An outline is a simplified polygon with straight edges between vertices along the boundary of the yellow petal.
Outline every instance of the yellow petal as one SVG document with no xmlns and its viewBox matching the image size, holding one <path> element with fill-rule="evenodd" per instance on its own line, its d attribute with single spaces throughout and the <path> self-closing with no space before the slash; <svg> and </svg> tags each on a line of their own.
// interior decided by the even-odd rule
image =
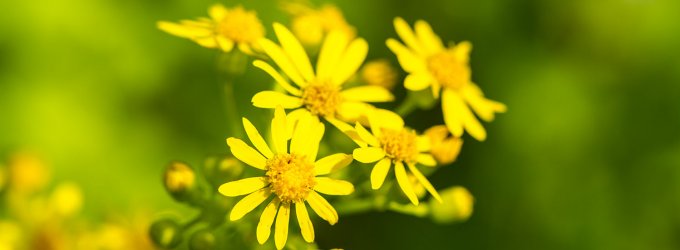
<svg viewBox="0 0 680 250">
<path fill-rule="evenodd" d="M 462 125 L 469 134 L 474 138 L 480 141 L 484 141 L 486 138 L 486 132 L 484 128 L 472 113 L 463 100 L 454 90 L 445 89 L 443 93 L 442 99 L 443 111 L 446 125 L 450 129 L 452 134 L 456 136 L 461 136 L 460 126 Z"/>
<path fill-rule="evenodd" d="M 306 86 L 307 84 L 299 73 L 298 71 L 285 53 L 278 45 L 271 41 L 267 39 L 260 39 L 258 43 L 262 49 L 278 66 L 291 80 L 299 86 L 302 87 Z"/>
<path fill-rule="evenodd" d="M 388 102 L 394 100 L 394 96 L 388 90 L 383 87 L 379 86 L 360 86 L 358 87 L 350 88 L 342 91 L 341 96 L 346 100 L 352 101 L 373 102 Z"/>
<path fill-rule="evenodd" d="M 292 138 L 294 132 L 299 120 L 306 116 L 311 116 L 311 114 L 307 109 L 303 108 L 299 108 L 288 113 L 286 117 L 288 134 L 287 138 L 290 139 Z"/>
<path fill-rule="evenodd" d="M 276 218 L 275 233 L 275 242 L 276 248 L 280 250 L 284 247 L 287 240 L 288 234 L 289 221 L 290 213 L 290 203 L 282 203 L 280 207 Z"/>
<path fill-rule="evenodd" d="M 242 180 L 233 181 L 223 184 L 219 187 L 218 191 L 223 195 L 231 197 L 243 195 L 251 193 L 267 186 L 269 183 L 265 177 L 249 177 L 251 178 L 240 179 Z"/>
<path fill-rule="evenodd" d="M 411 164 L 408 164 L 409 169 L 418 180 L 428 191 L 433 197 L 441 203 L 442 201 L 441 197 L 437 191 L 422 173 L 417 169 L 415 165 Z"/>
<path fill-rule="evenodd" d="M 277 106 L 275 110 L 274 118 L 272 120 L 271 126 L 271 130 L 272 138 L 274 146 L 274 150 L 278 153 L 287 153 L 287 146 L 288 134 L 287 127 L 286 116 L 285 112 L 281 106 Z"/>
<path fill-rule="evenodd" d="M 245 215 L 251 211 L 267 199 L 271 194 L 269 189 L 260 189 L 260 190 L 252 193 L 245 197 L 235 204 L 230 213 L 230 220 L 233 221 L 241 219 Z"/>
<path fill-rule="evenodd" d="M 288 92 L 296 96 L 300 96 L 302 92 L 298 89 L 294 87 L 275 70 L 272 66 L 265 62 L 260 60 L 255 60 L 253 63 L 254 66 L 259 68 L 266 72 L 267 73 L 281 86 Z"/>
<path fill-rule="evenodd" d="M 221 4 L 213 4 L 209 9 L 208 11 L 209 15 L 213 20 L 218 21 L 222 21 L 223 18 L 227 16 L 228 10 Z"/>
<path fill-rule="evenodd" d="M 412 91 L 419 91 L 424 89 L 428 87 L 433 83 L 433 79 L 432 76 L 426 73 L 413 73 L 415 74 L 410 74 L 405 78 L 404 83 L 405 88 L 406 88 Z"/>
<path fill-rule="evenodd" d="M 342 84 L 353 75 L 354 75 L 365 59 L 368 51 L 368 44 L 364 39 L 358 38 L 351 42 L 348 47 L 344 54 L 340 60 L 331 78 L 331 82 L 336 85 L 340 85 Z"/>
<path fill-rule="evenodd" d="M 359 120 L 364 116 L 366 116 L 366 113 L 375 108 L 368 104 L 362 102 L 350 101 L 343 101 L 340 105 L 337 111 L 338 117 L 346 121 L 355 121 Z"/>
<path fill-rule="evenodd" d="M 432 85 L 431 83 L 431 87 L 432 93 L 434 98 L 437 99 L 439 98 L 441 87 L 441 85 L 437 83 L 433 83 Z"/>
<path fill-rule="evenodd" d="M 505 112 L 507 108 L 504 104 L 490 100 L 485 98 L 480 88 L 476 85 L 472 83 L 468 83 L 462 90 L 462 93 L 465 100 L 470 106 L 477 115 L 482 119 L 489 122 L 494 120 L 494 116 L 496 112 L 500 113 Z"/>
<path fill-rule="evenodd" d="M 326 177 L 316 177 L 315 179 L 317 183 L 313 190 L 321 193 L 329 195 L 347 195 L 351 194 L 354 190 L 353 185 L 349 182 L 341 180 L 337 180 Z"/>
<path fill-rule="evenodd" d="M 275 198 L 267 205 L 262 214 L 256 229 L 257 237 L 259 244 L 264 244 L 270 236 L 271 231 L 271 227 L 275 219 L 279 205 L 279 199 Z"/>
<path fill-rule="evenodd" d="M 397 33 L 402 40 L 406 45 L 417 53 L 422 55 L 423 51 L 422 48 L 415 36 L 412 30 L 406 21 L 400 17 L 394 18 L 394 26 Z"/>
<path fill-rule="evenodd" d="M 157 27 L 161 30 L 172 35 L 184 38 L 206 37 L 212 35 L 212 31 L 208 26 L 208 28 L 200 26 L 192 25 L 180 24 L 164 21 L 157 22 Z"/>
<path fill-rule="evenodd" d="M 296 214 L 297 218 L 301 231 L 303 238 L 309 243 L 313 242 L 315 237 L 313 225 L 309 217 L 306 206 L 304 202 L 295 202 Z"/>
<path fill-rule="evenodd" d="M 251 122 L 246 118 L 242 118 L 244 128 L 251 142 L 259 152 L 263 154 L 267 158 L 272 158 L 274 155 L 261 135 Z"/>
<path fill-rule="evenodd" d="M 360 124 L 357 122 L 355 125 L 356 132 L 357 132 L 361 139 L 369 145 L 373 146 L 374 147 L 378 147 L 379 143 L 377 139 L 365 128 Z"/>
<path fill-rule="evenodd" d="M 229 40 L 223 36 L 216 36 L 216 40 L 220 48 L 225 52 L 229 52 L 233 49 L 234 45 L 234 42 L 230 40 Z"/>
<path fill-rule="evenodd" d="M 441 40 L 433 31 L 430 25 L 426 22 L 422 20 L 416 21 L 414 26 L 416 35 L 421 44 L 422 44 L 423 48 L 427 53 L 432 54 L 444 50 L 444 46 Z"/>
<path fill-rule="evenodd" d="M 358 145 L 361 147 L 365 147 L 366 143 L 362 141 L 358 134 L 356 132 L 354 128 L 348 124 L 335 118 L 329 117 L 325 117 L 326 120 L 341 131 L 351 139 Z"/>
<path fill-rule="evenodd" d="M 199 45 L 206 48 L 217 48 L 218 46 L 217 40 L 216 40 L 214 36 L 209 36 L 205 37 L 201 37 L 189 38 Z"/>
<path fill-rule="evenodd" d="M 451 50 L 456 58 L 460 61 L 466 63 L 468 63 L 469 59 L 469 55 L 472 48 L 472 44 L 468 41 L 463 41 L 459 43 Z"/>
<path fill-rule="evenodd" d="M 312 67 L 308 57 L 304 49 L 295 36 L 284 26 L 278 23 L 274 23 L 273 26 L 277 37 L 284 51 L 289 57 L 296 67 L 298 71 L 301 75 L 306 81 L 310 81 L 314 80 L 314 75 Z"/>
<path fill-rule="evenodd" d="M 386 44 L 391 51 L 396 55 L 399 62 L 402 67 L 406 72 L 410 73 L 414 73 L 427 72 L 427 67 L 423 58 L 422 58 L 407 48 L 402 44 L 396 40 L 391 38 L 386 41 Z"/>
<path fill-rule="evenodd" d="M 418 205 L 419 203 L 418 199 L 410 182 L 406 173 L 405 168 L 402 162 L 396 162 L 395 165 L 395 174 L 398 184 L 402 190 L 403 192 L 414 205 Z"/>
<path fill-rule="evenodd" d="M 436 166 L 436 161 L 432 155 L 430 154 L 424 154 L 422 153 L 417 156 L 417 162 L 422 164 L 426 166 Z"/>
<path fill-rule="evenodd" d="M 293 135 L 291 140 L 290 149 L 290 153 L 302 154 L 306 155 L 309 151 L 308 149 L 313 143 L 311 135 L 316 133 L 316 126 L 319 122 L 315 120 L 313 116 L 306 116 L 299 119 L 298 123 L 293 132 Z"/>
<path fill-rule="evenodd" d="M 368 117 L 372 132 L 376 137 L 380 137 L 381 131 L 384 128 L 395 130 L 401 130 L 404 126 L 404 122 L 402 118 L 396 113 L 389 110 L 381 109 L 374 109 L 372 113 Z"/>
<path fill-rule="evenodd" d="M 273 91 L 262 91 L 253 96 L 251 101 L 255 107 L 262 108 L 274 108 L 281 105 L 284 109 L 290 109 L 299 107 L 303 105 L 302 99 L 284 94 L 279 92 Z"/>
<path fill-rule="evenodd" d="M 231 137 L 226 140 L 229 147 L 232 153 L 236 158 L 249 165 L 256 168 L 264 170 L 266 165 L 266 158 L 261 155 L 261 154 L 241 140 L 233 137 Z"/>
<path fill-rule="evenodd" d="M 313 132 L 311 136 L 310 144 L 308 145 L 306 154 L 310 160 L 315 160 L 317 157 L 319 146 L 323 137 L 325 131 L 325 127 L 323 123 L 322 123 L 317 120 L 316 127 L 312 130 Z"/>
<path fill-rule="evenodd" d="M 327 221 L 332 225 L 336 224 L 338 221 L 338 215 L 335 209 L 320 195 L 316 191 L 311 191 L 306 200 L 314 211 L 318 215 L 323 219 Z"/>
<path fill-rule="evenodd" d="M 430 151 L 431 147 L 431 143 L 430 138 L 427 137 L 429 136 L 418 136 L 416 140 L 417 146 L 419 152 L 423 152 Z M 446 129 L 446 133 L 448 133 L 448 129 Z M 444 125 L 439 125 L 442 126 Z"/>
<path fill-rule="evenodd" d="M 353 155 L 354 159 L 360 162 L 365 163 L 370 163 L 375 162 L 385 157 L 385 152 L 382 148 L 376 147 L 366 147 L 364 148 L 358 148 L 353 151 Z"/>
<path fill-rule="evenodd" d="M 352 155 L 345 154 L 341 153 L 331 155 L 327 156 L 315 162 L 315 175 L 324 175 L 345 167 L 350 164 L 353 160 Z"/>
<path fill-rule="evenodd" d="M 384 158 L 375 165 L 371 172 L 371 177 L 370 175 L 372 188 L 373 189 L 375 190 L 380 188 L 384 182 L 385 179 L 389 171 L 391 164 L 391 160 L 387 158 Z"/>
<path fill-rule="evenodd" d="M 320 51 L 319 56 L 317 63 L 317 76 L 321 81 L 330 80 L 332 74 L 335 70 L 340 60 L 340 58 L 345 51 L 346 48 L 349 41 L 348 37 L 342 32 L 336 30 L 330 32 L 327 36 L 322 46 Z"/>
</svg>

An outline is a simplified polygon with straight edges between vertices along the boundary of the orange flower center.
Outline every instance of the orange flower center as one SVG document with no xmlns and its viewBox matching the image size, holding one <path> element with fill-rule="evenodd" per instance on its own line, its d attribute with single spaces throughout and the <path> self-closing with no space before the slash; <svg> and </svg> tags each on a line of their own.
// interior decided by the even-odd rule
<svg viewBox="0 0 680 250">
<path fill-rule="evenodd" d="M 237 43 L 252 43 L 264 36 L 265 31 L 263 26 L 254 11 L 247 11 L 242 7 L 235 7 L 237 8 L 230 9 L 223 19 L 218 23 L 216 28 L 218 33 L 231 40 Z"/>
<path fill-rule="evenodd" d="M 302 95 L 302 99 L 305 106 L 313 115 L 328 116 L 333 116 L 337 110 L 342 101 L 340 93 L 340 88 L 329 83 L 310 83 L 309 85 L 303 88 Z"/>
<path fill-rule="evenodd" d="M 457 59 L 451 52 L 444 51 L 427 58 L 427 65 L 429 70 L 435 78 L 443 87 L 455 89 L 459 89 L 470 81 L 471 73 L 468 65 L 465 63 Z"/>
<path fill-rule="evenodd" d="M 280 201 L 286 203 L 304 201 L 316 184 L 314 172 L 314 164 L 303 155 L 291 154 L 277 154 L 266 162 L 267 168 L 266 175 L 271 186 L 272 192 L 277 195 Z"/>
<path fill-rule="evenodd" d="M 417 137 L 414 131 L 405 128 L 400 130 L 395 130 L 383 128 L 380 136 L 378 139 L 387 156 L 396 162 L 400 161 L 410 163 L 415 162 L 419 152 L 417 146 Z"/>
</svg>

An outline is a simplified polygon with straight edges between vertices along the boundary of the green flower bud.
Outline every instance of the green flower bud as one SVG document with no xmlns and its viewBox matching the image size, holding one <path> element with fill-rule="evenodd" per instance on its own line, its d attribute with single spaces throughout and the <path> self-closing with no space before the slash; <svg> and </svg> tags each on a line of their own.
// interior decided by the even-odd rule
<svg viewBox="0 0 680 250">
<path fill-rule="evenodd" d="M 157 221 L 152 224 L 150 228 L 150 237 L 154 244 L 160 247 L 165 248 L 174 248 L 181 242 L 182 238 L 182 229 L 178 222 L 170 218 L 166 218 Z"/>
<path fill-rule="evenodd" d="M 467 220 L 471 215 L 473 211 L 474 198 L 465 187 L 456 186 L 439 191 L 441 197 L 444 203 L 440 203 L 432 198 L 429 203 L 431 217 L 435 222 L 444 223 L 448 223 Z"/>
<path fill-rule="evenodd" d="M 202 229 L 197 231 L 191 236 L 189 244 L 189 250 L 207 250 L 214 249 L 216 244 L 216 238 L 214 234 L 210 231 L 206 229 Z"/>
<path fill-rule="evenodd" d="M 195 189 L 196 183 L 196 179 L 194 171 L 190 167 L 184 163 L 180 162 L 172 162 L 167 168 L 164 174 L 164 185 L 166 189 L 176 200 L 180 201 L 184 201 L 188 199 L 189 193 Z"/>
<path fill-rule="evenodd" d="M 243 172 L 243 167 L 242 163 L 233 157 L 229 156 L 227 157 L 213 157 L 206 159 L 204 167 L 204 172 L 207 179 L 216 187 L 220 185 L 229 181 L 234 180 L 239 178 Z"/>
</svg>

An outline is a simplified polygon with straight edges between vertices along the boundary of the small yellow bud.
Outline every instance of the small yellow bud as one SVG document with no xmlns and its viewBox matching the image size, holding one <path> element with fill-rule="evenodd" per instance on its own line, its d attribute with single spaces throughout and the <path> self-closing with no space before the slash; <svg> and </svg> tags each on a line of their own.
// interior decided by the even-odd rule
<svg viewBox="0 0 680 250">
<path fill-rule="evenodd" d="M 463 142 L 461 138 L 453 136 L 450 136 L 448 128 L 444 125 L 438 125 L 430 128 L 426 130 L 424 134 L 429 138 L 430 142 L 430 152 L 434 157 L 437 162 L 442 165 L 450 164 L 456 160 L 460 152 Z"/>
<path fill-rule="evenodd" d="M 382 59 L 368 61 L 363 67 L 361 71 L 361 80 L 370 85 L 380 86 L 389 89 L 393 89 L 396 83 L 397 77 L 397 71 L 391 65 L 388 60 Z"/>
<path fill-rule="evenodd" d="M 187 165 L 183 163 L 179 162 L 172 162 L 167 168 L 164 176 L 164 180 L 165 186 L 168 191 L 172 193 L 183 192 L 193 187 L 195 182 L 195 174 L 193 170 Z"/>
<path fill-rule="evenodd" d="M 465 187 L 455 186 L 443 190 L 439 192 L 444 203 L 440 203 L 432 198 L 429 203 L 431 216 L 434 221 L 442 223 L 449 223 L 457 221 L 465 221 L 470 217 L 473 211 L 474 198 Z"/>
<path fill-rule="evenodd" d="M 54 209 L 57 215 L 65 217 L 72 215 L 76 213 L 81 209 L 83 201 L 83 196 L 80 188 L 76 184 L 72 183 L 63 183 L 56 187 L 52 194 L 50 198 L 50 207 Z"/>
</svg>

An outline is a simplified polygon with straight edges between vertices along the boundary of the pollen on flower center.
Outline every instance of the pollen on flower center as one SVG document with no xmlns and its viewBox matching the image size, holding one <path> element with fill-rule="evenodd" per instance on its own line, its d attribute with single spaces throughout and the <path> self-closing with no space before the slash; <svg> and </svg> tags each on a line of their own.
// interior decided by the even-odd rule
<svg viewBox="0 0 680 250">
<path fill-rule="evenodd" d="M 313 163 L 304 156 L 295 154 L 278 154 L 266 162 L 267 168 L 266 174 L 271 185 L 272 192 L 283 202 L 287 203 L 292 202 L 299 202 L 304 200 L 316 184 L 315 179 Z"/>
<path fill-rule="evenodd" d="M 329 83 L 312 83 L 302 89 L 302 99 L 305 106 L 313 115 L 330 116 L 334 115 L 342 100 L 340 93 L 340 88 Z"/>
<path fill-rule="evenodd" d="M 251 43 L 264 36 L 264 28 L 254 11 L 247 11 L 242 7 L 236 7 L 230 10 L 218 24 L 216 28 L 218 33 L 238 43 Z"/>
<path fill-rule="evenodd" d="M 409 163 L 415 162 L 418 154 L 417 139 L 415 132 L 407 129 L 395 130 L 384 128 L 380 131 L 382 132 L 378 139 L 387 156 L 395 161 L 401 161 Z"/>
<path fill-rule="evenodd" d="M 466 63 L 459 61 L 451 52 L 444 51 L 429 57 L 427 60 L 427 65 L 429 70 L 438 82 L 444 87 L 455 89 L 458 89 L 470 81 L 470 75 L 471 75 L 469 67 Z"/>
</svg>

